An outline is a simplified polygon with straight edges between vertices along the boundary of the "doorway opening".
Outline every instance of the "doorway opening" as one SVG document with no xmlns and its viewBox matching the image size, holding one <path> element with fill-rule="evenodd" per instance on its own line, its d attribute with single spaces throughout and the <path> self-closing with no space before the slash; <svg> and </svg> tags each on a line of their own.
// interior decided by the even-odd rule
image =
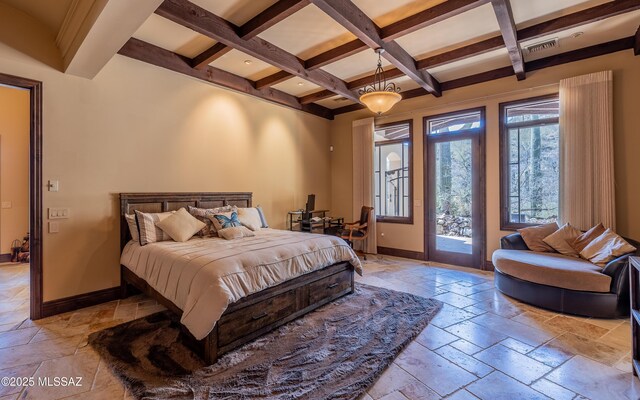
<svg viewBox="0 0 640 400">
<path fill-rule="evenodd" d="M 427 204 L 427 212 L 425 216 L 425 255 L 428 260 L 480 269 L 484 268 L 485 238 L 485 112 L 484 107 L 428 117 L 424 118 L 425 146 L 425 197 Z"/>
<path fill-rule="evenodd" d="M 0 187 L 2 202 L 0 218 L 0 258 L 4 263 L 0 270 L 0 287 L 7 289 L 4 300 L 13 307 L 18 307 L 18 312 L 12 308 L 11 318 L 38 319 L 42 318 L 42 144 L 42 82 L 0 73 L 0 103 L 5 102 L 4 114 L 0 111 Z M 11 320 L 7 323 L 19 322 Z"/>
</svg>

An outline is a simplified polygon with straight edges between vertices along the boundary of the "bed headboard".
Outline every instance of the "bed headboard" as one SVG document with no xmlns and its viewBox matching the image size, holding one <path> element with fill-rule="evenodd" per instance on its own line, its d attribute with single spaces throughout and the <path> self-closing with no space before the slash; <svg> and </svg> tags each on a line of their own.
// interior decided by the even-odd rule
<svg viewBox="0 0 640 400">
<path fill-rule="evenodd" d="M 228 205 L 235 205 L 239 207 L 252 207 L 252 192 L 195 192 L 193 193 L 120 193 L 120 216 L 121 250 L 131 238 L 128 226 L 125 218 L 125 214 L 132 214 L 136 210 L 144 212 L 163 212 L 177 210 L 183 207 L 192 206 L 202 208 L 213 208 Z"/>
</svg>

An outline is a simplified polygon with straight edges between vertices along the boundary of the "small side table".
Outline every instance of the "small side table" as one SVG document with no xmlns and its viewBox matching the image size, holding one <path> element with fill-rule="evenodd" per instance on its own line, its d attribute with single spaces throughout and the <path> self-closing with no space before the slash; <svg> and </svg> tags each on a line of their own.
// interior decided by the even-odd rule
<svg viewBox="0 0 640 400">
<path fill-rule="evenodd" d="M 640 257 L 629 257 L 630 267 L 629 266 L 630 289 L 630 315 L 632 334 L 632 360 L 633 372 L 635 376 L 639 376 L 640 372 Z"/>
</svg>

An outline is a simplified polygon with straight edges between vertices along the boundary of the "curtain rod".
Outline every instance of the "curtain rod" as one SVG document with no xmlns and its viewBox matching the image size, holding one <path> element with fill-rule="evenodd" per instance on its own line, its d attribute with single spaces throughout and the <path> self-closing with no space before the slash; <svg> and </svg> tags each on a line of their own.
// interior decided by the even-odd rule
<svg viewBox="0 0 640 400">
<path fill-rule="evenodd" d="M 422 108 L 391 115 L 387 115 L 379 117 L 375 117 L 375 121 L 382 121 L 388 119 L 395 119 L 407 115 L 424 112 L 426 111 L 444 107 L 460 105 L 468 103 L 500 97 L 519 93 L 523 93 L 555 86 L 558 87 L 560 83 L 553 83 L 545 85 L 522 89 L 515 90 L 507 92 L 503 92 L 491 95 L 483 96 L 465 100 Z"/>
</svg>

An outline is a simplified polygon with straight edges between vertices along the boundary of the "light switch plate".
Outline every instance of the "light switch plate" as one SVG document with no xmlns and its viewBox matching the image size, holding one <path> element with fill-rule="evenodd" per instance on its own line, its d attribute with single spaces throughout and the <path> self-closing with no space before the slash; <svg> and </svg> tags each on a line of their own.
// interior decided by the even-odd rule
<svg viewBox="0 0 640 400">
<path fill-rule="evenodd" d="M 58 192 L 59 190 L 59 181 L 57 180 L 49 180 L 48 184 L 48 188 L 50 192 Z"/>
<path fill-rule="evenodd" d="M 68 208 L 49 208 L 48 211 L 48 218 L 51 219 L 65 219 L 69 218 L 70 214 L 70 209 Z"/>
<path fill-rule="evenodd" d="M 59 222 L 49 222 L 49 233 L 58 233 L 59 231 Z"/>
</svg>

